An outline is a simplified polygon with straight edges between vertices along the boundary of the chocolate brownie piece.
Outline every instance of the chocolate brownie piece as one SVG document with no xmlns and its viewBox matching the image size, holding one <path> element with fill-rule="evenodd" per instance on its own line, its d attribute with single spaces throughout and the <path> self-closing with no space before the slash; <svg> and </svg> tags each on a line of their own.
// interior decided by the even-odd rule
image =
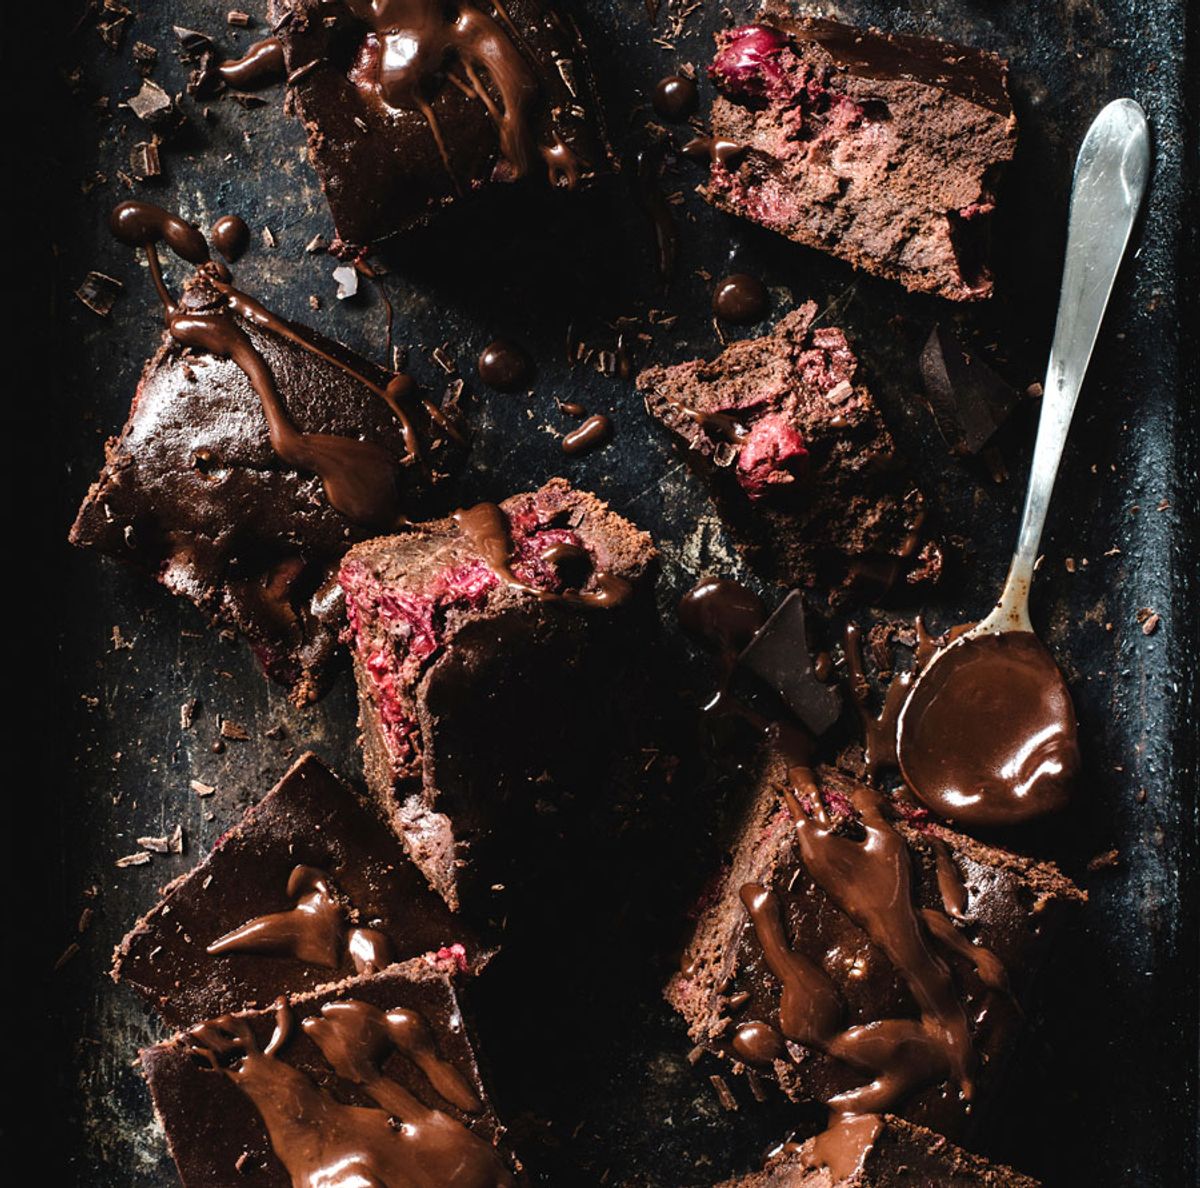
<svg viewBox="0 0 1200 1188">
<path fill-rule="evenodd" d="M 170 591 L 188 598 L 213 622 L 243 634 L 271 677 L 291 687 L 297 702 L 317 697 L 333 665 L 343 608 L 335 571 L 346 549 L 418 509 L 456 455 L 461 436 L 439 408 L 416 397 L 409 377 L 393 375 L 308 329 L 279 319 L 231 287 L 222 264 L 203 262 L 170 309 L 164 340 L 143 371 L 121 436 L 107 442 L 105 466 L 81 506 L 69 539 L 145 569 Z M 342 490 L 333 482 L 339 444 L 354 452 L 347 470 L 365 489 Z M 198 330 L 241 337 L 237 342 L 211 341 L 207 350 L 188 334 Z M 199 232 L 164 212 L 156 213 L 198 236 L 200 252 L 208 253 Z M 257 388 L 272 383 L 265 399 Z"/>
<path fill-rule="evenodd" d="M 376 975 L 354 978 L 309 994 L 287 996 L 275 1009 L 224 1014 L 140 1052 L 140 1065 L 184 1188 L 288 1188 L 296 1184 L 434 1184 L 457 1188 L 510 1188 L 519 1182 L 519 1164 L 502 1143 L 503 1128 L 489 1100 L 452 980 L 417 960 Z"/>
<path fill-rule="evenodd" d="M 900 281 L 907 289 L 962 301 L 989 297 L 993 281 L 987 264 L 989 231 L 999 173 L 1015 152 L 1016 124 L 1007 90 L 1006 64 L 994 54 L 941 41 L 854 28 L 823 19 L 792 20 L 782 11 L 770 10 L 756 24 L 721 32 L 709 72 L 719 92 L 712 109 L 712 138 L 731 147 L 711 156 L 711 173 L 702 194 L 717 207 L 770 228 L 799 243 L 831 253 L 869 272 Z"/>
<path fill-rule="evenodd" d="M 925 499 L 898 463 L 895 443 L 868 389 L 854 382 L 858 362 L 841 329 L 814 325 L 818 307 L 810 301 L 783 317 L 768 336 L 733 342 L 712 361 L 698 360 L 643 370 L 637 381 L 649 412 L 671 430 L 711 476 L 724 513 L 753 560 L 773 581 L 819 589 L 835 606 L 853 597 L 878 598 L 898 586 L 912 588 L 937 581 L 943 564 L 940 544 L 925 531 Z"/>
<path fill-rule="evenodd" d="M 460 884 L 471 867 L 490 886 L 499 871 L 480 856 L 496 821 L 506 824 L 500 848 L 512 857 L 523 834 L 518 822 L 536 806 L 554 802 L 553 787 L 580 787 L 595 776 L 600 757 L 613 747 L 604 730 L 612 715 L 611 689 L 632 643 L 631 617 L 657 557 L 649 537 L 593 496 L 555 478 L 538 490 L 356 546 L 341 567 L 357 681 L 367 782 L 419 867 L 453 908 L 460 907 Z"/>
<path fill-rule="evenodd" d="M 425 222 L 449 204 L 492 183 L 534 179 L 555 188 L 576 189 L 610 166 L 610 152 L 586 54 L 573 19 L 539 0 L 508 0 L 502 3 L 375 0 L 272 0 L 271 11 L 287 64 L 290 104 L 306 127 L 309 153 L 330 207 L 338 235 L 347 243 L 368 247 Z"/>
<path fill-rule="evenodd" d="M 784 731 L 771 743 L 732 857 L 697 924 L 680 971 L 668 985 L 667 998 L 687 1020 L 692 1037 L 751 1078 L 771 1080 L 792 1100 L 826 1102 L 842 1113 L 893 1112 L 954 1137 L 988 1097 L 1020 1025 L 1022 1000 L 1057 924 L 1086 897 L 1053 866 L 987 846 L 934 823 L 920 809 L 905 815 L 889 799 L 837 770 L 822 767 L 813 779 L 801 746 Z"/>
<path fill-rule="evenodd" d="M 801 1144 L 789 1143 L 771 1156 L 762 1171 L 725 1182 L 718 1188 L 933 1188 L 1037 1188 L 1039 1182 L 1010 1168 L 990 1162 L 949 1142 L 944 1136 L 891 1115 L 868 1115 L 845 1126 L 832 1160 L 820 1148 L 829 1142 L 824 1135 Z"/>
<path fill-rule="evenodd" d="M 368 806 L 312 753 L 306 753 L 289 770 L 278 784 L 233 827 L 200 864 L 165 887 L 162 900 L 133 927 L 116 951 L 112 977 L 131 986 L 176 1028 L 229 1011 L 268 1005 L 283 992 L 300 993 L 368 969 L 419 956 L 450 969 L 478 968 L 488 957 L 477 935 L 433 894 L 393 834 Z"/>
</svg>

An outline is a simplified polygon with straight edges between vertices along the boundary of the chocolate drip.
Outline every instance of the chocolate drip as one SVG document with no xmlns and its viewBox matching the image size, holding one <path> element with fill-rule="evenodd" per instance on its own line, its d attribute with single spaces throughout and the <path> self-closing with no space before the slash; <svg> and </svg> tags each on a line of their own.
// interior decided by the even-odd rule
<svg viewBox="0 0 1200 1188">
<path fill-rule="evenodd" d="M 738 657 L 767 620 L 767 610 L 761 599 L 736 581 L 725 578 L 702 578 L 679 601 L 677 612 L 681 625 L 688 631 L 703 638 L 717 650 L 722 668 L 717 691 L 704 708 L 712 713 L 725 704 L 728 684 Z"/>
<path fill-rule="evenodd" d="M 829 1127 L 815 1138 L 804 1158 L 806 1167 L 828 1167 L 833 1182 L 849 1181 L 862 1164 L 867 1154 L 881 1133 L 884 1120 L 876 1114 L 836 1114 Z"/>
<path fill-rule="evenodd" d="M 579 454 L 607 443 L 612 434 L 612 424 L 609 418 L 601 413 L 590 416 L 580 425 L 562 438 L 561 445 L 563 452 L 569 455 Z"/>
<path fill-rule="evenodd" d="M 449 1112 L 428 1106 L 406 1088 L 384 1074 L 383 1067 L 394 1050 L 408 1059 L 446 1102 L 467 1114 L 478 1113 L 482 1103 L 456 1068 L 438 1056 L 430 1029 L 418 1013 L 400 1008 L 386 1013 L 356 999 L 325 1004 L 320 1015 L 304 1019 L 302 1029 L 338 1077 L 358 1085 L 380 1108 L 345 1105 L 305 1074 L 277 1057 L 289 1040 L 293 1024 L 290 1007 L 281 1002 L 274 1036 L 261 1050 L 246 1020 L 230 1014 L 195 1027 L 188 1033 L 194 1052 L 230 1080 L 249 1097 L 264 1122 L 272 1148 L 297 1188 L 366 1184 L 389 1188 L 511 1188 L 516 1183 L 495 1150 Z"/>
<path fill-rule="evenodd" d="M 382 389 L 342 360 L 321 349 L 252 298 L 232 287 L 225 265 L 210 262 L 209 246 L 200 230 L 155 205 L 132 201 L 119 204 L 109 220 L 116 239 L 146 251 L 152 278 L 163 305 L 170 334 L 184 346 L 232 359 L 248 378 L 260 400 L 272 447 L 284 463 L 320 477 L 330 504 L 349 519 L 361 524 L 388 528 L 399 520 L 396 461 L 390 453 L 375 443 L 337 435 L 300 432 L 289 419 L 269 367 L 233 315 L 286 338 L 351 375 L 386 402 L 400 421 L 406 447 L 411 458 L 421 457 L 415 428 L 400 402 L 410 397 L 414 386 L 407 376 L 397 375 Z M 212 309 L 192 310 L 179 305 L 165 287 L 157 247 L 162 242 L 183 259 L 206 269 L 207 278 L 224 303 Z M 438 422 L 447 427 L 439 411 Z"/>
<path fill-rule="evenodd" d="M 352 76 L 361 89 L 373 89 L 384 108 L 420 111 L 428 123 L 449 173 L 454 174 L 428 95 L 448 76 L 484 105 L 499 134 L 501 153 L 514 178 L 528 175 L 538 155 L 529 125 L 530 110 L 538 93 L 537 79 L 518 47 L 519 38 L 502 7 L 498 6 L 499 22 L 469 1 L 447 6 L 436 0 L 345 0 L 350 12 L 372 30 L 364 40 Z M 547 158 L 551 170 L 562 169 L 569 183 L 573 166 Z M 549 151 L 562 157 L 558 142 Z M 454 74 L 454 66 L 460 67 L 463 77 Z M 500 95 L 498 103 L 488 85 Z"/>
<path fill-rule="evenodd" d="M 253 91 L 284 81 L 287 73 L 282 42 L 276 37 L 269 37 L 251 45 L 244 56 L 239 59 L 222 62 L 218 68 L 221 78 L 230 86 L 243 91 Z"/>
<path fill-rule="evenodd" d="M 931 838 L 931 844 L 935 857 L 937 880 L 940 894 L 946 914 L 957 920 L 967 919 L 968 892 L 958 869 L 945 842 L 938 838 Z"/>
<path fill-rule="evenodd" d="M 287 957 L 334 969 L 342 965 L 344 955 L 349 955 L 357 973 L 376 972 L 391 963 L 391 947 L 388 938 L 377 930 L 359 927 L 347 929 L 345 908 L 335 895 L 328 874 L 314 867 L 297 865 L 289 877 L 286 894 L 297 903 L 292 909 L 260 916 L 208 944 L 206 952 L 215 955 L 230 952 Z"/>
<path fill-rule="evenodd" d="M 1074 709 L 1063 677 L 1045 646 L 1029 631 L 965 638 L 947 647 L 933 660 L 912 691 L 898 719 L 898 760 L 903 777 L 915 795 L 941 816 L 971 825 L 988 827 L 1017 824 L 1064 808 L 1081 766 Z"/>
<path fill-rule="evenodd" d="M 683 155 L 693 160 L 720 166 L 727 169 L 735 165 L 740 158 L 746 151 L 745 147 L 728 140 L 711 136 L 694 137 L 684 144 L 680 150 Z"/>
<path fill-rule="evenodd" d="M 685 120 L 695 112 L 698 104 L 698 87 L 693 79 L 677 75 L 666 76 L 658 82 L 654 91 L 652 101 L 655 112 L 662 118 L 674 122 L 680 122 Z"/>
<path fill-rule="evenodd" d="M 743 1059 L 752 1064 L 769 1065 L 786 1054 L 782 1037 L 776 1029 L 769 1024 L 758 1021 L 750 1021 L 739 1026 L 734 1035 L 732 1043 L 735 1050 Z"/>
<path fill-rule="evenodd" d="M 717 285 L 713 293 L 712 307 L 717 316 L 725 321 L 737 324 L 750 324 L 762 320 L 769 303 L 769 295 L 763 283 L 756 277 L 742 272 L 723 278 Z"/>
<path fill-rule="evenodd" d="M 523 581 L 514 573 L 512 547 L 507 521 L 503 511 L 494 503 L 482 502 L 468 509 L 459 509 L 453 517 L 460 530 L 500 579 L 512 588 L 531 594 L 543 601 L 560 601 L 575 605 L 609 608 L 622 604 L 632 595 L 632 587 L 625 579 L 602 570 L 595 570 L 593 576 L 595 588 L 587 591 L 568 588 L 560 593 L 540 588 Z"/>
<path fill-rule="evenodd" d="M 250 239 L 250 229 L 244 220 L 238 215 L 224 215 L 217 219 L 209 233 L 209 242 L 231 264 L 236 262 L 248 248 Z"/>
</svg>

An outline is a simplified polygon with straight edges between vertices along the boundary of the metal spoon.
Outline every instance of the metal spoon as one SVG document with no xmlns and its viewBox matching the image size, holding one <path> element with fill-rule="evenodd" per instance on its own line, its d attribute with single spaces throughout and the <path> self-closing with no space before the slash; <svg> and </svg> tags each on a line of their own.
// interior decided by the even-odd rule
<svg viewBox="0 0 1200 1188">
<path fill-rule="evenodd" d="M 934 656 L 913 686 L 897 722 L 897 749 L 902 773 L 916 795 L 943 814 L 973 824 L 1008 824 L 1063 806 L 1078 761 L 1074 716 L 1061 674 L 1034 634 L 1029 614 L 1029 593 L 1050 499 L 1072 416 L 1110 295 L 1146 187 L 1150 163 L 1149 128 L 1142 108 L 1131 99 L 1120 99 L 1105 106 L 1088 129 L 1076 161 L 1062 287 L 1029 483 L 1016 547 L 1000 598 L 989 615 Z"/>
</svg>

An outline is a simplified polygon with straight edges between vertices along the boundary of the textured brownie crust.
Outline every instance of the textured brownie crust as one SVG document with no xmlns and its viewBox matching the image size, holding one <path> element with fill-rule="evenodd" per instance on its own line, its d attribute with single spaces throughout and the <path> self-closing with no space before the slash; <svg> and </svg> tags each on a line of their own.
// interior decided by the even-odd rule
<svg viewBox="0 0 1200 1188">
<path fill-rule="evenodd" d="M 354 547 L 342 566 L 359 699 L 367 783 L 419 867 L 453 908 L 460 906 L 459 882 L 477 847 L 501 817 L 510 843 L 520 832 L 510 814 L 523 812 L 560 782 L 582 784 L 590 777 L 588 755 L 601 746 L 606 696 L 631 607 L 579 607 L 540 597 L 502 581 L 451 517 Z M 565 575 L 539 559 L 539 549 L 558 541 L 583 546 L 591 560 L 580 590 L 593 593 L 600 571 L 625 580 L 639 593 L 657 557 L 649 537 L 591 495 L 555 478 L 536 492 L 512 497 L 501 504 L 514 540 L 514 571 L 539 590 L 562 591 Z"/>
<path fill-rule="evenodd" d="M 444 78 L 433 83 L 428 101 L 454 177 L 450 175 L 426 116 L 416 109 L 384 109 L 366 100 L 349 75 L 369 27 L 354 18 L 345 4 L 316 0 L 271 0 L 270 13 L 282 43 L 291 83 L 288 101 L 306 129 L 309 155 L 328 201 L 338 235 L 349 245 L 372 246 L 430 220 L 438 211 L 493 182 L 514 180 L 501 152 L 496 126 L 483 103 Z M 500 23 L 536 79 L 536 93 L 528 119 L 530 133 L 542 149 L 563 145 L 581 164 L 571 188 L 586 184 L 611 166 L 611 154 L 588 59 L 573 19 L 536 0 L 505 0 L 503 9 L 479 6 L 486 13 L 503 13 Z M 537 184 L 566 185 L 540 156 L 532 164 L 529 177 Z"/>
<path fill-rule="evenodd" d="M 779 896 L 790 946 L 825 968 L 845 1006 L 845 1025 L 918 1015 L 910 991 L 886 956 L 810 877 L 800 860 L 791 819 L 777 792 L 788 776 L 783 759 L 772 748 L 767 755 L 729 867 L 701 916 L 678 972 L 667 987 L 667 999 L 686 1018 L 692 1038 L 732 1063 L 735 1070 L 772 1080 L 793 1100 L 823 1102 L 864 1082 L 864 1076 L 823 1053 L 788 1042 L 789 1057 L 749 1069 L 733 1048 L 733 1034 L 743 1021 L 778 1022 L 780 1007 L 779 984 L 764 962 L 763 951 L 738 892 L 745 883 L 761 883 Z M 898 816 L 892 823 L 910 847 L 917 906 L 942 909 L 934 848 L 942 842 L 969 893 L 964 936 L 992 951 L 1005 968 L 1010 995 L 988 990 L 971 962 L 931 940 L 954 974 L 978 1059 L 976 1108 L 985 1103 L 1021 1022 L 1020 1008 L 1041 957 L 1062 917 L 1087 897 L 1053 866 L 978 843 L 919 816 L 910 821 Z M 967 1117 L 956 1087 L 942 1083 L 918 1093 L 904 1103 L 903 1116 L 954 1137 L 962 1133 Z M 854 781 L 832 768 L 820 769 L 821 792 L 833 812 L 843 810 Z"/>
<path fill-rule="evenodd" d="M 139 1052 L 140 1065 L 184 1188 L 291 1188 L 292 1180 L 272 1150 L 268 1131 L 250 1099 L 233 1083 L 194 1055 L 189 1037 L 183 1034 Z M 466 1114 L 437 1094 L 415 1064 L 394 1053 L 382 1068 L 385 1074 L 430 1107 L 449 1113 L 486 1141 L 499 1146 L 504 1130 L 491 1106 L 451 979 L 416 960 L 373 976 L 350 979 L 308 995 L 288 996 L 296 1026 L 278 1058 L 303 1072 L 344 1104 L 371 1107 L 376 1104 L 358 1085 L 336 1075 L 300 1026 L 300 1020 L 317 1014 L 326 1003 L 350 999 L 390 1011 L 399 1008 L 418 1011 L 432 1030 L 438 1055 L 458 1069 L 484 1106 L 477 1114 Z M 275 1010 L 239 1013 L 248 1024 L 261 1051 L 275 1028 Z M 515 1168 L 515 1161 L 506 1153 L 506 1163 Z"/>
<path fill-rule="evenodd" d="M 712 361 L 697 360 L 643 371 L 637 381 L 649 412 L 671 430 L 712 475 L 723 510 L 756 563 L 773 581 L 820 590 L 835 606 L 851 598 L 875 599 L 898 586 L 912 588 L 937 581 L 943 564 L 940 545 L 925 532 L 925 499 L 897 463 L 895 443 L 868 389 L 854 383 L 858 363 L 841 329 L 813 326 L 818 307 L 810 301 L 785 316 L 766 337 L 733 342 Z M 741 438 L 727 427 L 731 421 L 748 431 Z"/>
<path fill-rule="evenodd" d="M 717 1188 L 1038 1188 L 1039 1182 L 1005 1166 L 994 1164 L 949 1142 L 944 1136 L 891 1115 L 883 1115 L 878 1132 L 864 1151 L 860 1166 L 849 1176 L 836 1177 L 827 1166 L 807 1166 L 813 1159 L 814 1139 L 799 1147 L 791 1144 L 770 1158 L 762 1171 L 724 1183 Z"/>
<path fill-rule="evenodd" d="M 792 20 L 778 7 L 765 13 L 760 22 L 778 34 L 778 48 L 761 40 L 749 49 L 742 29 L 719 34 L 711 73 L 719 91 L 712 108 L 712 134 L 744 150 L 732 160 L 714 161 L 703 195 L 717 207 L 766 226 L 801 244 L 829 252 L 866 271 L 900 281 L 908 289 L 963 301 L 990 296 L 993 282 L 986 261 L 995 182 L 1015 150 L 1016 123 L 1007 94 L 1006 64 L 993 54 L 938 41 L 851 28 L 826 20 Z"/>
<path fill-rule="evenodd" d="M 149 571 L 171 592 L 187 597 L 216 624 L 237 630 L 247 639 L 271 677 L 291 687 L 298 702 L 315 698 L 331 670 L 342 616 L 342 596 L 336 582 L 336 567 L 348 546 L 373 534 L 332 508 L 318 477 L 289 469 L 272 449 L 259 398 L 242 370 L 233 360 L 187 351 L 168 334 L 143 371 L 123 432 L 106 444 L 106 464 L 85 498 L 69 537 L 75 545 L 93 547 Z M 407 455 L 400 422 L 376 394 L 339 368 L 277 334 L 230 313 L 269 367 L 290 417 L 300 430 L 359 437 L 381 444 L 400 461 Z M 451 446 L 417 400 L 408 409 L 429 466 L 397 466 L 403 508 L 413 510 L 447 464 Z M 294 331 L 380 386 L 387 386 L 388 373 L 306 328 L 293 326 Z M 197 311 L 220 302 L 203 272 L 187 283 L 181 301 Z"/>
<path fill-rule="evenodd" d="M 303 993 L 354 974 L 348 954 L 335 969 L 289 957 L 237 952 L 209 954 L 206 946 L 256 917 L 293 907 L 286 893 L 290 872 L 298 865 L 314 866 L 328 875 L 349 911 L 351 924 L 375 928 L 387 935 L 396 962 L 426 954 L 432 964 L 473 967 L 487 958 L 474 933 L 433 894 L 396 839 L 376 815 L 311 752 L 301 757 L 261 802 L 251 808 L 199 865 L 164 888 L 163 899 L 133 927 L 116 951 L 112 977 L 135 988 L 172 1026 L 181 1027 L 230 1011 L 268 1006 L 282 993 Z"/>
</svg>

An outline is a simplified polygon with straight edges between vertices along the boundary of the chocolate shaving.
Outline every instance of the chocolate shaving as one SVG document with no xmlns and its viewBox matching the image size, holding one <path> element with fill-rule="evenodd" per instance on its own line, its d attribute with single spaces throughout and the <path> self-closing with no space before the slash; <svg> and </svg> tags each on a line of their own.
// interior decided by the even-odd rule
<svg viewBox="0 0 1200 1188">
<path fill-rule="evenodd" d="M 99 316 L 107 317 L 124 288 L 122 283 L 117 279 L 95 271 L 90 271 L 74 294 L 86 306 Z"/>
</svg>

